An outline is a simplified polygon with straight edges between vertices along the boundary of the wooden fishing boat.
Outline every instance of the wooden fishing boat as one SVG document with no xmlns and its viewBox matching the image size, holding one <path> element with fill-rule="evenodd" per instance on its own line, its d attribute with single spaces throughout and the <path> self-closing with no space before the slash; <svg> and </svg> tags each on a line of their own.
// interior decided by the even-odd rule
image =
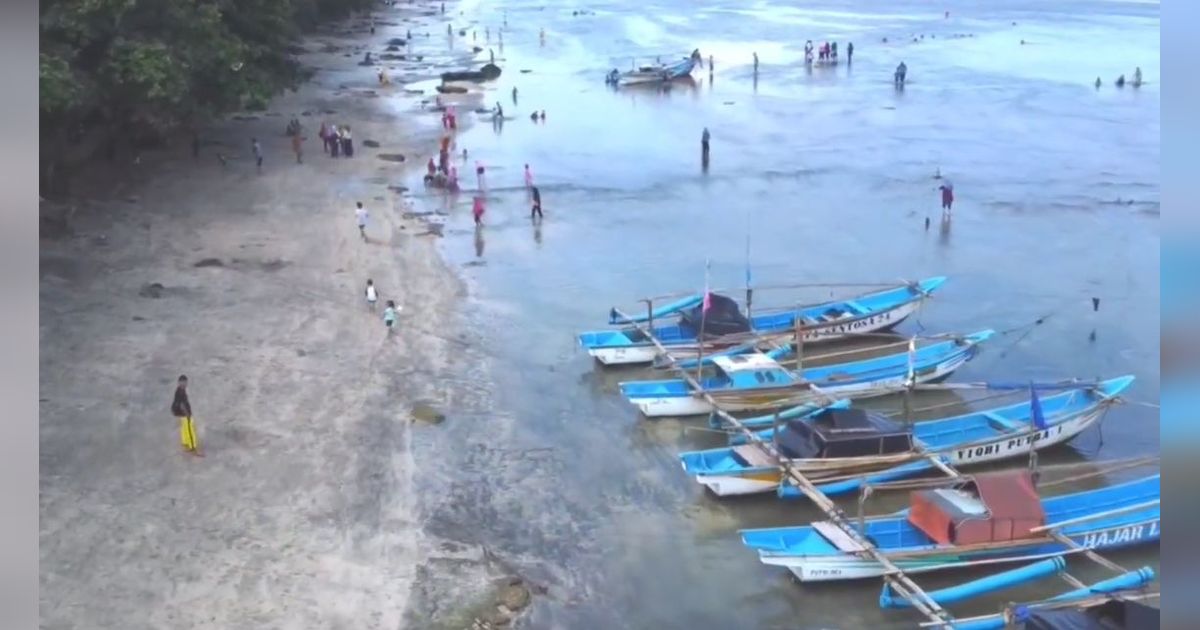
<svg viewBox="0 0 1200 630">
<path fill-rule="evenodd" d="M 1160 540 L 1160 477 L 1155 475 L 1109 487 L 1040 499 L 1028 469 L 971 476 L 955 487 L 913 492 L 911 508 L 891 515 L 865 518 L 860 532 L 898 568 L 909 574 L 1010 562 L 1030 561 L 1064 555 L 1079 547 L 1096 550 L 1121 548 Z M 787 568 L 802 582 L 829 581 L 880 577 L 886 571 L 881 563 L 862 551 L 861 546 L 835 524 L 822 521 L 805 526 L 740 531 L 743 543 L 758 552 L 762 563 Z"/>
<path fill-rule="evenodd" d="M 640 67 L 634 70 L 618 75 L 616 81 L 619 86 L 628 86 L 644 84 L 663 83 L 682 78 L 691 74 L 696 65 L 696 58 L 689 56 L 680 61 L 673 64 L 659 64 Z"/>
<path fill-rule="evenodd" d="M 992 336 L 994 331 L 986 330 L 925 346 L 913 352 L 903 351 L 870 359 L 803 369 L 798 373 L 788 370 L 773 357 L 761 352 L 717 357 L 714 361 L 715 373 L 699 381 L 703 390 L 725 411 L 737 411 L 774 406 L 786 406 L 835 397 L 859 398 L 886 394 L 902 389 L 911 378 L 914 383 L 933 382 L 947 377 L 976 354 L 978 345 Z M 648 417 L 699 415 L 712 413 L 713 405 L 685 379 L 623 382 L 619 384 L 622 394 Z"/>
<path fill-rule="evenodd" d="M 1034 393 L 1027 402 L 907 425 L 861 409 L 823 409 L 795 419 L 783 420 L 777 438 L 773 438 L 774 428 L 759 432 L 759 437 L 771 441 L 792 467 L 812 481 L 828 496 L 857 491 L 864 482 L 875 483 L 918 475 L 936 467 L 929 457 L 935 456 L 950 466 L 975 465 L 1014 457 L 1066 442 L 1096 423 L 1134 380 L 1132 375 L 1089 384 L 1040 399 Z M 778 464 L 757 445 L 743 443 L 728 447 L 681 453 L 679 457 L 685 471 L 717 496 L 740 495 L 777 490 L 783 477 Z"/>
<path fill-rule="evenodd" d="M 840 300 L 763 313 L 746 318 L 732 299 L 722 295 L 712 294 L 708 313 L 702 311 L 703 296 L 690 296 L 652 310 L 654 315 L 622 316 L 614 309 L 610 315 L 610 324 L 625 325 L 678 315 L 676 324 L 653 326 L 651 334 L 673 353 L 696 356 L 702 341 L 706 353 L 741 347 L 741 351 L 750 351 L 762 336 L 771 333 L 794 333 L 799 322 L 803 342 L 807 344 L 844 338 L 849 335 L 879 332 L 890 329 L 917 311 L 926 299 L 945 282 L 946 277 L 933 277 L 914 283 L 901 285 Z M 620 329 L 584 332 L 578 335 L 578 343 L 601 363 L 605 365 L 651 363 L 659 353 L 654 343 L 634 326 Z"/>
</svg>

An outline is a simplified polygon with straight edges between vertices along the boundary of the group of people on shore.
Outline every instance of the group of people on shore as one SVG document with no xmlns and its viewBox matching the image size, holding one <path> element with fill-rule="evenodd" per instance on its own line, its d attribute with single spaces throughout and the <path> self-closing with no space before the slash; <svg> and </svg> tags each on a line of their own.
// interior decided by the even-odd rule
<svg viewBox="0 0 1200 630">
<path fill-rule="evenodd" d="M 816 59 L 822 62 L 838 60 L 838 47 L 836 42 L 823 42 L 816 50 Z M 814 45 L 812 40 L 807 40 L 804 47 L 805 61 L 808 65 L 814 62 Z M 852 61 L 854 47 L 852 42 L 847 45 L 846 51 L 848 63 Z M 757 69 L 757 55 L 755 55 L 755 64 Z"/>
<path fill-rule="evenodd" d="M 347 125 L 326 124 L 322 122 L 318 135 L 322 139 L 324 152 L 332 157 L 336 158 L 340 156 L 353 157 L 354 151 L 351 128 Z"/>
</svg>

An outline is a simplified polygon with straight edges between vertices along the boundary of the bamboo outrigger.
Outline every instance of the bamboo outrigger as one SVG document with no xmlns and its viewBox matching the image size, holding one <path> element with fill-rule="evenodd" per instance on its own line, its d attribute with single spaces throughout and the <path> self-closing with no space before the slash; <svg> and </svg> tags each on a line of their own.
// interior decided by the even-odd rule
<svg viewBox="0 0 1200 630">
<path fill-rule="evenodd" d="M 1022 583 L 1054 572 L 1077 589 L 1046 601 L 1029 604 L 1021 611 L 1066 606 L 1087 607 L 1144 587 L 1155 578 L 1149 567 L 1129 572 L 1063 534 L 1062 529 L 1082 522 L 1150 508 L 1157 509 L 1158 499 L 1100 512 L 1083 518 L 1067 519 L 1029 529 L 1034 538 L 1063 546 L 1065 550 L 1034 558 L 1035 564 L 933 593 L 923 590 L 897 562 L 905 558 L 907 554 L 885 553 L 864 535 L 863 503 L 873 490 L 898 482 L 871 483 L 864 477 L 860 487 L 858 526 L 820 489 L 811 477 L 821 475 L 821 468 L 813 461 L 808 468 L 800 468 L 784 457 L 775 441 L 779 433 L 779 412 L 769 441 L 727 412 L 705 388 L 697 377 L 704 363 L 704 345 L 697 347 L 696 372 L 680 367 L 679 362 L 642 322 L 614 309 L 614 319 L 618 316 L 627 321 L 653 343 L 668 367 L 686 381 L 712 407 L 712 415 L 743 438 L 746 446 L 759 450 L 759 460 L 775 463 L 784 482 L 809 499 L 826 514 L 827 520 L 820 523 L 822 534 L 839 541 L 838 546 L 853 555 L 878 564 L 885 586 L 886 601 L 897 606 L 915 608 L 928 619 L 921 627 L 956 628 L 990 630 L 1002 628 L 1013 618 L 1011 609 L 999 615 L 957 620 L 942 606 L 943 602 L 958 601 Z M 1067 573 L 1063 559 L 1068 556 L 1084 556 L 1119 574 L 1114 578 L 1089 586 Z M 946 477 L 939 483 L 962 483 L 968 480 L 936 453 L 923 454 L 929 467 L 941 471 Z M 803 363 L 804 336 L 798 325 L 795 337 L 795 354 L 798 367 Z M 910 361 L 905 402 L 906 419 L 911 409 L 907 394 L 917 387 Z M 812 387 L 821 403 L 832 405 L 840 403 L 817 387 Z M 900 483 L 910 485 L 938 485 L 937 481 L 926 480 Z M 982 542 L 977 545 L 982 549 L 1000 547 L 999 543 Z M 1030 468 L 1036 468 L 1036 451 L 1030 450 Z M 965 563 L 977 567 L 992 562 L 985 560 Z M 651 315 L 645 321 L 653 325 L 652 303 L 647 302 Z M 915 353 L 915 338 L 909 342 L 910 354 Z M 903 461 L 915 461 L 923 458 L 909 455 Z M 881 595 L 881 605 L 888 607 Z"/>
</svg>

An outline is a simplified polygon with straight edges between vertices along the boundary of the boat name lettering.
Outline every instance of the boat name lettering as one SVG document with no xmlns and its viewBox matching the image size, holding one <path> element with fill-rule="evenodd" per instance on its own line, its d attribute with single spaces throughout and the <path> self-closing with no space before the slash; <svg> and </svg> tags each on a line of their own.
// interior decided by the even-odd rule
<svg viewBox="0 0 1200 630">
<path fill-rule="evenodd" d="M 1087 548 L 1092 548 L 1109 546 L 1128 543 L 1140 540 L 1147 537 L 1154 538 L 1159 535 L 1159 521 L 1155 521 L 1147 525 L 1143 524 L 1123 527 L 1112 530 L 1107 530 L 1088 534 L 1083 537 L 1082 545 Z"/>
<path fill-rule="evenodd" d="M 958 462 L 968 462 L 1000 455 L 1028 446 L 1038 441 L 1050 438 L 1062 434 L 1064 427 L 1063 423 L 1033 434 L 1010 439 L 1005 442 L 995 442 L 970 448 L 957 450 L 955 455 Z"/>
<path fill-rule="evenodd" d="M 810 330 L 805 336 L 807 338 L 815 338 L 832 334 L 839 334 L 856 331 L 865 328 L 871 328 L 883 323 L 890 321 L 892 318 L 892 311 L 887 311 L 868 317 L 835 323 L 825 326 L 821 326 Z"/>
</svg>

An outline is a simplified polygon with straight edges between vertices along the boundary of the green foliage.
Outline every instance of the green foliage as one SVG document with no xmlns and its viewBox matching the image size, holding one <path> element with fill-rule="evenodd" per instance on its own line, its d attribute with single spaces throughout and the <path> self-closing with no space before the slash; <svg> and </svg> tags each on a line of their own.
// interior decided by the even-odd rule
<svg viewBox="0 0 1200 630">
<path fill-rule="evenodd" d="M 302 79 L 301 69 L 286 51 L 303 30 L 375 5 L 374 0 L 44 0 L 41 5 L 40 95 L 44 137 L 65 123 L 156 132 L 196 119 L 247 106 L 264 107 L 272 95 Z"/>
</svg>

